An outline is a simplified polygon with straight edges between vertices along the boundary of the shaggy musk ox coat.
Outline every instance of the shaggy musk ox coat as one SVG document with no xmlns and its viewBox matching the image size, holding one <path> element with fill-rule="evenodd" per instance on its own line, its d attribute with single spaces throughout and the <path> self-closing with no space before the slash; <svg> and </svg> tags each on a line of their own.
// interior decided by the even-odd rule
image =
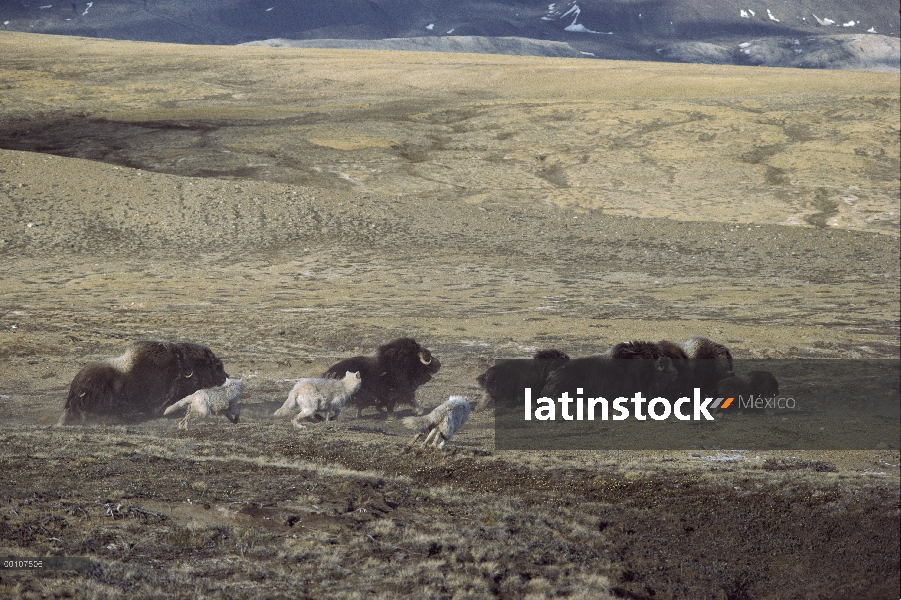
<svg viewBox="0 0 901 600">
<path fill-rule="evenodd" d="M 546 384 L 539 396 L 533 393 L 533 397 L 546 397 L 557 399 L 565 392 L 571 397 L 602 397 L 612 401 L 618 397 L 631 397 L 640 390 L 649 399 L 659 395 L 677 377 L 677 372 L 663 350 L 655 342 L 635 341 L 618 344 L 602 354 L 572 359 L 564 363 L 548 375 Z"/>
<path fill-rule="evenodd" d="M 477 377 L 476 381 L 484 392 L 482 398 L 474 409 L 479 412 L 493 400 L 497 406 L 505 404 L 521 403 L 525 388 L 531 388 L 533 394 L 537 394 L 544 388 L 549 373 L 563 364 L 569 357 L 566 353 L 555 349 L 538 350 L 531 358 L 525 358 L 498 360 L 495 364 Z"/>
<path fill-rule="evenodd" d="M 207 347 L 199 344 L 141 341 L 132 343 L 121 356 L 89 364 L 82 368 L 72 381 L 64 411 L 59 421 L 60 426 L 78 415 L 83 421 L 88 414 L 126 417 L 159 416 L 171 404 L 201 389 L 222 386 L 228 377 L 219 358 Z"/>
<path fill-rule="evenodd" d="M 691 396 L 695 387 L 701 389 L 702 395 L 710 395 L 714 393 L 718 382 L 725 378 L 733 376 L 733 359 L 731 353 L 727 347 L 702 336 L 696 336 L 684 342 L 678 343 L 663 340 L 657 343 L 672 361 L 678 373 L 678 378 L 664 390 L 667 397 Z"/>
<path fill-rule="evenodd" d="M 362 379 L 361 387 L 351 397 L 347 404 L 357 408 L 357 418 L 361 416 L 364 408 L 374 405 L 380 412 L 387 411 L 392 413 L 396 404 L 407 404 L 412 406 L 417 414 L 422 414 L 423 410 L 416 402 L 415 395 L 417 388 L 430 381 L 432 377 L 440 368 L 440 361 L 427 349 L 411 338 L 399 338 L 378 347 L 375 353 L 369 356 L 358 356 L 342 360 L 331 367 L 324 373 L 324 377 L 340 379 L 348 372 L 359 372 Z"/>
</svg>

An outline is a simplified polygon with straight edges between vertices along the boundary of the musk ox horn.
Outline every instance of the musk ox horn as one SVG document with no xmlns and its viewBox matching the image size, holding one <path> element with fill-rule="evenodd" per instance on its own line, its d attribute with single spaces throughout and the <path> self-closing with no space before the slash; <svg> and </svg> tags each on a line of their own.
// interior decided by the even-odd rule
<svg viewBox="0 0 901 600">
<path fill-rule="evenodd" d="M 419 354 L 420 361 L 424 364 L 427 365 L 431 364 L 432 360 L 431 356 L 428 360 L 425 359 L 423 355 L 425 353 L 421 352 Z"/>
<path fill-rule="evenodd" d="M 185 376 L 186 380 L 188 378 L 190 378 L 194 375 L 194 371 L 192 370 L 189 374 Z"/>
</svg>

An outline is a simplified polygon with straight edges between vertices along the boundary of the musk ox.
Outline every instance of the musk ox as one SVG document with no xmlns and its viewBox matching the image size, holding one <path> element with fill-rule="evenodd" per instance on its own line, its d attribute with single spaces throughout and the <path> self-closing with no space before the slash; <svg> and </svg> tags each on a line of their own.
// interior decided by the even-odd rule
<svg viewBox="0 0 901 600">
<path fill-rule="evenodd" d="M 566 353 L 555 349 L 538 350 L 531 358 L 524 358 L 499 360 L 475 379 L 484 392 L 474 411 L 480 411 L 493 400 L 496 406 L 521 400 L 524 389 L 531 388 L 535 394 L 544 388 L 548 374 L 570 358 Z"/>
<path fill-rule="evenodd" d="M 738 412 L 749 412 L 753 414 L 759 414 L 764 412 L 764 408 L 744 407 L 742 402 L 746 402 L 751 398 L 773 398 L 779 394 L 779 385 L 775 376 L 770 371 L 759 371 L 755 370 L 748 373 L 746 377 L 733 376 L 722 379 L 717 384 L 716 392 L 718 397 L 727 398 L 734 398 L 737 404 L 736 408 Z"/>
<path fill-rule="evenodd" d="M 179 422 L 179 429 L 187 429 L 189 422 L 192 418 L 205 418 L 212 414 L 224 414 L 228 420 L 234 424 L 238 423 L 241 410 L 237 405 L 237 400 L 243 388 L 243 380 L 228 378 L 222 386 L 199 390 L 170 406 L 164 411 L 164 415 L 172 414 L 183 409 L 187 409 L 185 417 Z"/>
<path fill-rule="evenodd" d="M 702 336 L 696 336 L 680 344 L 663 340 L 657 343 L 672 361 L 678 373 L 677 379 L 664 390 L 667 396 L 677 397 L 691 395 L 695 387 L 701 389 L 702 394 L 711 395 L 715 390 L 718 381 L 733 375 L 733 361 L 731 353 L 727 347 Z"/>
<path fill-rule="evenodd" d="M 404 426 L 418 431 L 407 447 L 408 448 L 414 445 L 418 439 L 428 432 L 422 443 L 423 448 L 430 445 L 434 448 L 442 449 L 445 445 L 468 419 L 471 409 L 468 399 L 462 396 L 451 396 L 447 401 L 437 407 L 426 415 L 407 417 L 401 420 Z"/>
<path fill-rule="evenodd" d="M 314 417 L 327 422 L 332 419 L 337 418 L 341 410 L 348 400 L 361 386 L 361 377 L 359 372 L 351 372 L 347 371 L 343 379 L 338 380 L 327 378 L 303 378 L 297 381 L 282 407 L 275 411 L 274 416 L 278 417 L 287 416 L 294 410 L 300 411 L 292 421 L 295 427 L 302 429 L 306 428 L 300 421 L 305 418 Z"/>
<path fill-rule="evenodd" d="M 144 418 L 162 415 L 164 410 L 174 402 L 199 390 L 222 385 L 228 377 L 221 361 L 208 347 L 199 344 L 150 341 L 141 341 L 130 344 L 121 356 L 89 364 L 82 368 L 72 381 L 63 413 L 58 424 L 63 425 L 77 415 L 83 422 L 87 415 L 105 415 L 128 418 Z"/>
<path fill-rule="evenodd" d="M 572 397 L 582 396 L 601 397 L 612 400 L 618 397 L 630 397 L 639 391 L 651 398 L 661 393 L 677 377 L 677 372 L 663 350 L 654 342 L 635 341 L 618 344 L 601 354 L 571 359 L 548 374 L 546 383 L 540 394 L 541 397 L 558 398 L 565 392 Z"/>
<path fill-rule="evenodd" d="M 657 344 L 667 357 L 669 357 L 672 361 L 681 360 L 688 360 L 689 357 L 682 345 L 677 343 L 666 340 L 657 341 Z"/>
<path fill-rule="evenodd" d="M 369 356 L 357 356 L 342 360 L 331 367 L 324 373 L 324 377 L 339 379 L 348 371 L 361 373 L 362 385 L 349 400 L 348 405 L 357 408 L 357 418 L 361 418 L 364 407 L 374 406 L 381 412 L 392 413 L 396 404 L 407 404 L 413 406 L 415 413 L 420 415 L 424 412 L 416 402 L 415 395 L 417 388 L 430 381 L 432 377 L 440 368 L 440 361 L 427 349 L 411 338 L 399 338 L 378 347 L 375 353 Z"/>
<path fill-rule="evenodd" d="M 720 362 L 717 366 L 718 372 L 731 374 L 733 369 L 733 359 L 731 353 L 727 347 L 702 336 L 695 336 L 680 344 L 690 359 L 713 360 Z"/>
</svg>

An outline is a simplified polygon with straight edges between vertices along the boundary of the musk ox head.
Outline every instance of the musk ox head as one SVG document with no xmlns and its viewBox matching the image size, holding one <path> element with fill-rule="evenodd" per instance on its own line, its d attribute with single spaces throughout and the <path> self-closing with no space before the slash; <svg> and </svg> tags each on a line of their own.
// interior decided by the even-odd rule
<svg viewBox="0 0 901 600">
<path fill-rule="evenodd" d="M 779 385 L 775 376 L 769 371 L 754 370 L 749 372 L 746 377 L 734 376 L 727 377 L 717 382 L 716 391 L 717 395 L 724 398 L 731 397 L 737 400 L 741 397 L 746 400 L 753 397 L 773 398 L 779 394 Z M 760 414 L 767 412 L 765 408 L 744 407 L 739 402 L 738 411 L 743 413 Z"/>
<path fill-rule="evenodd" d="M 529 387 L 535 394 L 544 388 L 548 374 L 570 358 L 565 352 L 555 349 L 544 349 L 536 352 L 531 359 L 513 359 L 499 360 L 491 367 L 477 377 L 476 381 L 484 392 L 481 399 L 475 408 L 476 412 L 480 411 L 493 401 L 495 405 L 514 404 L 522 400 L 524 390 Z"/>
<path fill-rule="evenodd" d="M 774 375 L 768 371 L 760 371 L 757 370 L 749 372 L 747 377 L 748 381 L 749 389 L 758 396 L 773 397 L 779 395 L 779 386 L 778 381 Z"/>
<path fill-rule="evenodd" d="M 191 368 L 191 372 L 184 376 L 184 382 L 190 387 L 199 389 L 215 387 L 223 385 L 228 377 L 221 360 L 205 345 L 187 342 L 177 344 L 183 354 L 184 359 Z"/>
<path fill-rule="evenodd" d="M 59 424 L 63 425 L 76 416 L 83 420 L 90 415 L 103 415 L 127 419 L 144 418 L 161 415 L 169 405 L 201 389 L 223 385 L 228 376 L 220 359 L 207 347 L 199 344 L 147 341 L 133 342 L 121 356 L 85 365 L 73 379 Z"/>
<path fill-rule="evenodd" d="M 430 351 L 411 338 L 400 338 L 381 346 L 377 349 L 376 354 L 380 364 L 391 368 L 400 378 L 418 387 L 430 381 L 432 377 L 440 368 L 440 361 L 432 355 Z"/>
<path fill-rule="evenodd" d="M 348 404 L 357 408 L 359 417 L 366 406 L 374 406 L 381 411 L 392 412 L 396 404 L 410 404 L 418 414 L 423 411 L 415 401 L 415 390 L 430 381 L 432 377 L 441 367 L 440 361 L 427 349 L 411 338 L 399 338 L 378 347 L 372 356 L 358 356 L 342 360 L 331 367 L 324 373 L 325 377 L 341 379 L 347 371 L 359 371 L 362 378 L 362 384 L 350 399 Z"/>
</svg>

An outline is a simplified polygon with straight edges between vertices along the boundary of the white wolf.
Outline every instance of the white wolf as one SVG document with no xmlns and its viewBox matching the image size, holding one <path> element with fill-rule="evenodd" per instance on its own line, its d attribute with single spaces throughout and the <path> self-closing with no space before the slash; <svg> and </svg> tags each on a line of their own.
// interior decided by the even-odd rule
<svg viewBox="0 0 901 600">
<path fill-rule="evenodd" d="M 206 418 L 212 413 L 223 413 L 233 424 L 239 421 L 240 409 L 237 405 L 237 400 L 243 388 L 243 380 L 228 378 L 222 386 L 202 389 L 180 400 L 166 409 L 164 414 L 168 415 L 186 407 L 187 409 L 185 417 L 179 424 L 179 429 L 187 429 L 189 421 L 193 418 Z"/>
<path fill-rule="evenodd" d="M 301 410 L 293 419 L 294 426 L 302 429 L 307 427 L 300 423 L 301 419 L 315 416 L 328 421 L 338 417 L 340 410 L 354 393 L 360 388 L 362 381 L 360 373 L 347 371 L 344 378 L 339 380 L 326 378 L 305 378 L 299 379 L 291 391 L 283 406 L 275 412 L 274 416 L 280 417 L 289 415 L 292 410 Z"/>
<path fill-rule="evenodd" d="M 421 444 L 424 448 L 431 442 L 432 447 L 442 449 L 446 442 L 450 440 L 458 429 L 466 422 L 471 411 L 471 406 L 467 398 L 460 396 L 451 396 L 449 400 L 438 406 L 428 414 L 420 417 L 413 416 L 402 419 L 402 423 L 409 428 L 415 429 L 419 432 L 407 446 L 407 448 L 415 444 L 418 439 L 427 431 L 429 432 Z"/>
</svg>

